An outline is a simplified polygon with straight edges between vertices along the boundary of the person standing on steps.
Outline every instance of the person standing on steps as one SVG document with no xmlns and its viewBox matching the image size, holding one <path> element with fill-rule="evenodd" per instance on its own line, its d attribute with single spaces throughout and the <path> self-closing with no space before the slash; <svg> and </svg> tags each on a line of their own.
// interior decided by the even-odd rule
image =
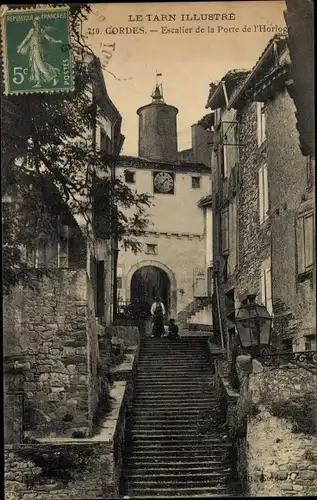
<svg viewBox="0 0 317 500">
<path fill-rule="evenodd" d="M 151 313 L 153 320 L 153 322 L 152 337 L 156 337 L 160 338 L 165 333 L 164 326 L 164 317 L 166 313 L 166 311 L 163 303 L 160 298 L 161 297 L 155 297 L 154 301 L 151 307 Z"/>
</svg>

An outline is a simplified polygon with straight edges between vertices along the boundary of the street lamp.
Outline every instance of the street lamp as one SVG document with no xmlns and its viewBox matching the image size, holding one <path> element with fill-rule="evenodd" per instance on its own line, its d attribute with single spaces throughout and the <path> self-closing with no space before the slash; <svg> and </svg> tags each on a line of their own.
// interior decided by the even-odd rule
<svg viewBox="0 0 317 500">
<path fill-rule="evenodd" d="M 272 322 L 272 317 L 265 306 L 255 302 L 256 296 L 257 295 L 249 294 L 243 300 L 235 318 L 237 330 L 241 347 L 246 350 L 254 357 L 261 354 L 261 347 L 265 347 L 269 346 L 271 340 Z"/>
</svg>

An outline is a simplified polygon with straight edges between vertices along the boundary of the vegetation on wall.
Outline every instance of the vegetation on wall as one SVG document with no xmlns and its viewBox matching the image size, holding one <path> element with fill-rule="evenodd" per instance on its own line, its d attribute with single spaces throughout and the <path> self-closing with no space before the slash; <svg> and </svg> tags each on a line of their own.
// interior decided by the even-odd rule
<svg viewBox="0 0 317 500">
<path fill-rule="evenodd" d="M 91 460 L 92 450 L 83 446 L 75 448 L 69 445 L 69 448 L 44 450 L 40 452 L 34 449 L 27 447 L 24 449 L 20 449 L 18 453 L 20 457 L 30 461 L 37 467 L 41 469 L 38 474 L 30 477 L 27 482 L 28 486 L 30 487 L 37 484 L 45 484 L 50 481 L 57 481 L 61 483 L 65 486 L 74 479 L 74 475 L 82 474 L 87 468 Z"/>
<path fill-rule="evenodd" d="M 99 61 L 86 44 L 82 34 L 82 25 L 91 11 L 89 4 L 70 4 L 71 48 L 74 58 L 75 90 L 69 93 L 53 94 L 35 94 L 4 96 L 4 86 L 2 80 L 1 147 L 1 166 L 3 215 L 2 219 L 4 293 L 17 283 L 29 284 L 32 275 L 24 253 L 24 248 L 35 248 L 39 242 L 44 244 L 51 239 L 53 234 L 59 235 L 60 229 L 56 223 L 57 217 L 65 203 L 71 215 L 80 214 L 87 224 L 92 223 L 90 212 L 94 195 L 93 188 L 93 177 L 102 173 L 109 173 L 109 165 L 115 164 L 119 152 L 97 151 L 92 139 L 96 121 L 102 118 L 103 111 L 93 104 L 91 88 L 102 68 Z M 108 195 L 103 200 L 106 210 L 115 221 L 116 233 L 123 246 L 136 252 L 140 248 L 136 237 L 143 232 L 148 222 L 146 210 L 151 204 L 149 194 L 134 192 L 120 180 L 108 176 L 103 176 L 103 183 L 107 188 Z M 34 5 L 23 4 L 23 8 Z M 19 5 L 8 6 L 16 9 Z M 126 215 L 128 208 L 131 215 Z"/>
</svg>

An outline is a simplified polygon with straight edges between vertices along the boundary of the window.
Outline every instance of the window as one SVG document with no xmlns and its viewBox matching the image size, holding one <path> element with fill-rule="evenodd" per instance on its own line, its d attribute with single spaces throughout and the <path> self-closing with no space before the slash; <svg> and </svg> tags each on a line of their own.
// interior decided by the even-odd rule
<svg viewBox="0 0 317 500">
<path fill-rule="evenodd" d="M 212 267 L 208 267 L 207 270 L 207 291 L 208 297 L 212 297 L 213 293 L 213 269 Z"/>
<path fill-rule="evenodd" d="M 125 171 L 125 182 L 130 183 L 135 183 L 135 172 L 129 171 Z"/>
<path fill-rule="evenodd" d="M 117 287 L 118 291 L 120 289 L 122 289 L 122 277 L 117 277 Z"/>
<path fill-rule="evenodd" d="M 269 206 L 268 185 L 268 174 L 267 163 L 259 169 L 259 217 L 260 223 L 264 222 L 268 217 Z"/>
<path fill-rule="evenodd" d="M 100 131 L 100 150 L 103 151 L 104 151 L 109 154 L 112 152 L 112 145 L 111 140 L 108 136 L 106 132 L 102 129 Z"/>
<path fill-rule="evenodd" d="M 100 261 L 95 261 L 96 268 L 95 269 L 96 275 L 95 273 L 96 279 L 96 298 L 95 309 L 96 317 L 104 317 L 105 297 L 105 270 L 104 261 L 102 260 Z"/>
<path fill-rule="evenodd" d="M 302 274 L 307 272 L 313 269 L 314 264 L 313 249 L 314 226 L 313 217 L 313 212 L 307 213 L 297 219 L 297 258 L 298 274 Z"/>
<path fill-rule="evenodd" d="M 263 102 L 257 102 L 257 138 L 258 146 L 261 146 L 266 139 L 266 108 Z"/>
<path fill-rule="evenodd" d="M 222 170 L 223 178 L 227 178 L 228 174 L 228 154 L 227 145 L 223 145 L 223 166 Z"/>
<path fill-rule="evenodd" d="M 229 251 L 229 213 L 228 208 L 224 208 L 222 212 L 221 219 L 221 232 L 222 250 L 223 255 Z"/>
<path fill-rule="evenodd" d="M 306 160 L 306 170 L 307 188 L 310 189 L 311 189 L 313 185 L 313 174 L 314 164 L 314 160 L 313 156 L 309 156 Z"/>
<path fill-rule="evenodd" d="M 222 172 L 223 178 L 228 178 L 236 164 L 238 163 L 239 159 L 239 125 L 237 121 L 229 121 L 227 122 L 222 122 L 222 140 L 223 144 L 222 155 Z"/>
<path fill-rule="evenodd" d="M 157 249 L 159 247 L 155 244 L 147 244 L 146 247 L 146 253 L 149 254 L 157 254 Z"/>
<path fill-rule="evenodd" d="M 305 337 L 305 349 L 306 351 L 310 351 L 315 350 L 316 344 L 316 336 L 314 335 L 309 335 Z"/>
<path fill-rule="evenodd" d="M 230 289 L 225 295 L 225 306 L 227 314 L 227 316 L 231 316 L 229 317 L 235 319 L 235 291 L 234 289 Z"/>
<path fill-rule="evenodd" d="M 201 178 L 199 177 L 192 177 L 192 188 L 195 189 L 199 189 L 201 186 Z"/>
<path fill-rule="evenodd" d="M 266 307 L 269 313 L 272 315 L 273 311 L 272 294 L 271 271 L 271 267 L 270 265 L 268 266 L 262 266 L 261 273 L 261 284 L 260 282 L 261 290 L 261 301 Z"/>
<path fill-rule="evenodd" d="M 60 233 L 60 241 L 58 242 L 57 255 L 57 264 L 59 268 L 68 268 L 68 263 L 69 249 L 68 245 L 69 241 L 69 227 L 65 225 L 64 224 L 61 228 Z"/>
<path fill-rule="evenodd" d="M 228 266 L 228 270 L 229 274 L 232 274 L 236 268 L 237 264 L 237 201 L 236 197 L 233 197 L 229 205 L 229 214 L 228 219 L 229 228 L 228 226 L 229 240 L 229 249 Z"/>
</svg>

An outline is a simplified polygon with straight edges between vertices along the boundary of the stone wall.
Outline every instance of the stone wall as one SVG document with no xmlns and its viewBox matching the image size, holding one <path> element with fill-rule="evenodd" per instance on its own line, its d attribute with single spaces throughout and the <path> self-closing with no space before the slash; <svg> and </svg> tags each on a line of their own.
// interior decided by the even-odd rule
<svg viewBox="0 0 317 500">
<path fill-rule="evenodd" d="M 5 449 L 5 474 L 6 500 L 60 500 L 68 498 L 75 499 L 104 499 L 105 484 L 109 478 L 110 468 L 111 445 L 107 443 L 77 443 L 57 444 L 48 443 L 33 445 L 7 445 Z"/>
<path fill-rule="evenodd" d="M 97 432 L 92 438 L 74 439 L 70 440 L 57 438 L 48 440 L 41 439 L 37 444 L 5 445 L 5 475 L 6 493 L 5 500 L 35 500 L 90 499 L 119 498 L 127 417 L 131 404 L 133 389 L 133 380 L 131 375 L 134 368 L 134 355 L 130 363 L 130 375 L 127 381 L 120 381 L 114 382 L 111 392 L 112 405 L 111 409 L 100 424 Z"/>
<path fill-rule="evenodd" d="M 267 159 L 267 145 L 265 141 L 259 148 L 257 142 L 256 103 L 251 103 L 246 106 L 241 114 L 241 121 L 239 129 L 239 139 L 241 144 L 239 166 L 240 169 L 239 176 L 242 182 L 238 198 L 238 226 L 239 230 L 238 241 L 238 265 L 237 286 L 236 290 L 238 295 L 242 294 L 247 290 L 253 293 L 260 293 L 260 269 L 261 263 L 270 257 L 270 247 L 271 239 L 270 220 L 268 219 L 261 224 L 259 218 L 259 181 L 258 173 L 260 167 L 266 163 Z"/>
<path fill-rule="evenodd" d="M 87 282 L 86 269 L 68 270 L 57 269 L 51 271 L 51 277 L 39 277 L 36 290 L 15 288 L 10 295 L 4 299 L 4 355 L 13 358 L 22 354 L 31 365 L 25 372 L 26 420 L 27 435 L 35 437 L 70 434 L 74 432 L 91 432 L 92 416 L 88 408 L 91 401 L 91 408 L 95 407 L 97 395 L 96 380 L 97 350 L 99 346 L 95 344 L 96 330 L 88 320 L 87 302 Z M 92 391 L 88 397 L 90 386 Z"/>
<path fill-rule="evenodd" d="M 219 361 L 216 367 L 218 391 L 226 411 L 230 435 L 236 442 L 238 462 L 237 470 L 240 481 L 249 496 L 312 496 L 317 490 L 317 452 L 316 374 L 291 364 L 285 367 L 273 368 L 264 368 L 263 372 L 240 375 L 241 385 L 239 394 L 232 390 L 228 381 L 228 372 Z"/>
<path fill-rule="evenodd" d="M 275 325 L 281 338 L 287 338 L 292 339 L 298 350 L 305 350 L 305 340 L 300 340 L 306 335 L 316 335 L 316 291 L 311 279 L 298 280 L 296 256 L 297 256 L 296 241 L 296 218 L 300 209 L 307 207 L 308 199 L 312 198 L 310 210 L 314 211 L 314 182 L 315 170 L 313 165 L 311 184 L 309 185 L 307 175 L 307 157 L 302 156 L 298 143 L 298 131 L 296 127 L 295 105 L 287 91 L 283 90 L 275 95 L 274 99 L 270 100 L 267 105 L 268 118 L 267 122 L 270 202 L 272 235 L 272 285 Z"/>
<path fill-rule="evenodd" d="M 239 121 L 239 158 L 238 187 L 236 192 L 237 222 L 235 229 L 237 237 L 237 250 L 236 269 L 228 269 L 228 277 L 224 276 L 225 265 L 221 248 L 222 237 L 221 218 L 221 207 L 213 209 L 213 259 L 218 269 L 218 276 L 220 309 L 223 327 L 225 332 L 232 327 L 232 323 L 227 321 L 228 311 L 226 307 L 225 294 L 230 290 L 234 289 L 235 301 L 235 307 L 239 307 L 240 297 L 247 291 L 261 296 L 261 265 L 270 258 L 271 250 L 271 224 L 269 218 L 260 224 L 259 197 L 259 170 L 267 161 L 267 144 L 266 140 L 259 148 L 257 140 L 257 120 L 256 103 L 246 102 L 235 118 L 232 111 L 223 113 L 223 121 L 235 120 Z M 221 177 L 219 161 L 217 161 L 218 167 L 213 170 L 213 200 L 216 200 L 224 189 L 225 181 Z M 214 304 L 214 318 L 219 314 Z M 229 259 L 231 259 L 229 250 Z"/>
</svg>

